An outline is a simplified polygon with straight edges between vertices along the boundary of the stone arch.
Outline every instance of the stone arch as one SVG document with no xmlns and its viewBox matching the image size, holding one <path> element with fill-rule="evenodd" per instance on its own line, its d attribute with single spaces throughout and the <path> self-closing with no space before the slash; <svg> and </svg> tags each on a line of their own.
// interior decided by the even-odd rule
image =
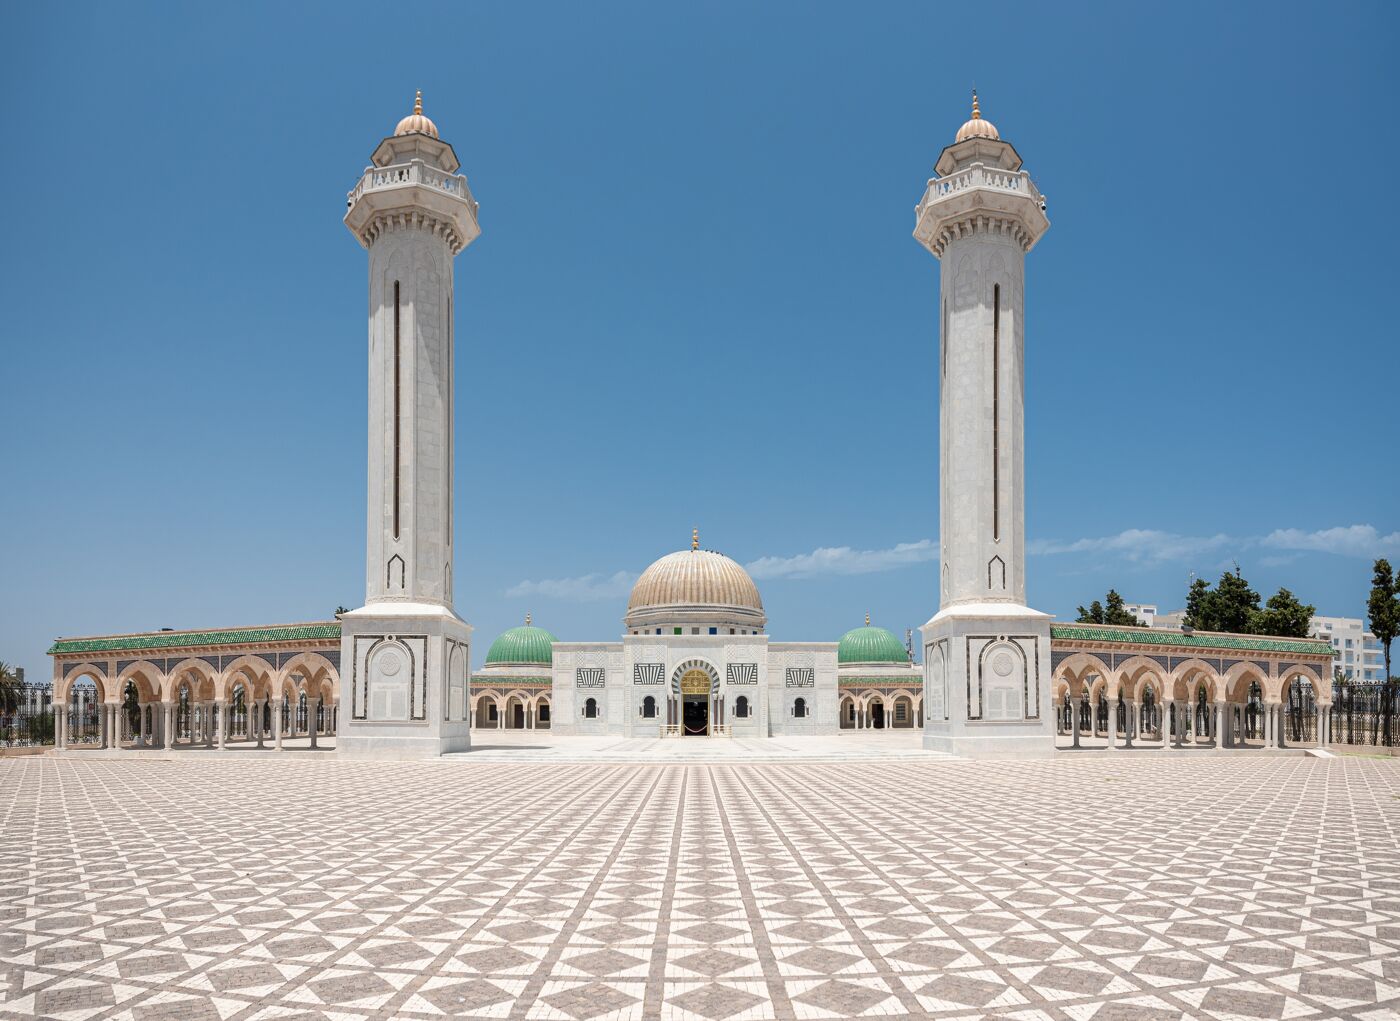
<svg viewBox="0 0 1400 1021">
<path fill-rule="evenodd" d="M 890 718 L 887 725 L 895 729 L 911 729 L 915 727 L 916 713 L 916 707 L 913 694 L 906 692 L 895 692 L 890 701 Z M 900 720 L 900 709 L 902 705 L 905 715 L 903 721 Z"/>
<path fill-rule="evenodd" d="M 1329 706 L 1331 702 L 1331 691 L 1330 684 L 1325 685 L 1316 670 L 1305 664 L 1292 664 L 1273 681 L 1272 695 L 1269 687 L 1265 687 L 1266 696 L 1276 701 L 1282 701 L 1289 683 L 1296 675 L 1305 678 L 1312 686 L 1315 703 L 1319 706 Z"/>
<path fill-rule="evenodd" d="M 216 698 L 226 701 L 231 700 L 235 686 L 242 682 L 249 698 L 267 697 L 272 687 L 273 679 L 277 673 L 276 668 L 267 660 L 255 654 L 244 654 L 226 666 L 219 676 L 216 683 Z"/>
<path fill-rule="evenodd" d="M 1194 703 L 1200 682 L 1204 681 L 1208 691 L 1208 701 L 1214 701 L 1221 697 L 1222 690 L 1216 668 L 1204 660 L 1193 657 L 1175 666 L 1167 677 L 1170 688 L 1170 696 L 1178 701 L 1185 699 Z"/>
<path fill-rule="evenodd" d="M 1160 664 L 1144 655 L 1134 655 L 1116 667 L 1119 683 L 1118 688 L 1119 696 L 1132 701 L 1141 701 L 1144 689 L 1149 685 L 1153 687 L 1158 700 L 1163 699 L 1166 688 L 1167 671 Z"/>
<path fill-rule="evenodd" d="M 502 721 L 501 701 L 499 696 L 496 692 L 484 691 L 474 695 L 474 726 L 481 728 L 494 728 L 499 727 Z M 495 720 L 491 719 L 490 712 L 491 708 L 495 708 Z"/>
<path fill-rule="evenodd" d="M 118 701 L 120 688 L 108 678 L 106 670 L 89 661 L 71 667 L 63 676 L 55 687 L 52 698 L 54 703 L 63 704 L 69 700 L 73 684 L 79 679 L 85 676 L 93 679 L 98 693 L 98 701 L 102 703 L 114 702 Z"/>
<path fill-rule="evenodd" d="M 1066 658 L 1053 670 L 1052 677 L 1058 679 L 1064 679 L 1069 686 L 1071 697 L 1078 699 L 1085 689 L 1087 677 L 1094 674 L 1106 679 L 1113 675 L 1106 662 L 1096 655 L 1085 652 L 1076 652 Z"/>
<path fill-rule="evenodd" d="M 531 696 L 526 692 L 520 689 L 512 689 L 506 693 L 500 701 L 504 708 L 504 716 L 502 720 L 505 729 L 526 729 L 531 700 Z"/>
<path fill-rule="evenodd" d="M 119 672 L 116 684 L 117 692 L 124 692 L 126 684 L 129 680 L 136 685 L 139 699 L 143 702 L 160 701 L 165 682 L 165 673 L 148 660 L 140 660 L 129 664 Z"/>
<path fill-rule="evenodd" d="M 695 658 L 681 662 L 671 673 L 671 689 L 674 695 L 680 696 L 680 679 L 688 672 L 692 670 L 701 670 L 707 673 L 711 680 L 710 695 L 718 694 L 720 683 L 720 676 L 716 668 L 710 663 L 703 659 Z"/>
<path fill-rule="evenodd" d="M 320 691 L 322 680 L 329 680 L 333 691 L 338 696 L 339 680 L 338 669 L 323 655 L 317 652 L 308 651 L 299 653 L 281 667 L 278 672 L 279 690 L 285 690 L 289 681 L 294 691 L 303 691 L 314 694 Z M 303 678 L 299 685 L 291 679 L 298 674 Z"/>
<path fill-rule="evenodd" d="M 535 696 L 532 707 L 536 729 L 552 729 L 552 697 L 546 692 Z"/>
<path fill-rule="evenodd" d="M 181 687 L 188 684 L 191 702 L 213 699 L 215 694 L 217 671 L 208 661 L 200 658 L 188 658 L 183 660 L 167 673 L 162 690 L 162 701 L 175 702 Z"/>
<path fill-rule="evenodd" d="M 855 715 L 858 707 L 858 699 L 850 693 L 843 693 L 840 697 L 838 709 L 838 723 L 839 729 L 856 729 Z"/>
<path fill-rule="evenodd" d="M 1253 662 L 1243 661 L 1232 665 L 1225 673 L 1222 679 L 1222 689 L 1228 701 L 1243 703 L 1247 701 L 1251 683 L 1257 683 L 1265 699 L 1270 698 L 1270 681 L 1266 672 Z"/>
</svg>

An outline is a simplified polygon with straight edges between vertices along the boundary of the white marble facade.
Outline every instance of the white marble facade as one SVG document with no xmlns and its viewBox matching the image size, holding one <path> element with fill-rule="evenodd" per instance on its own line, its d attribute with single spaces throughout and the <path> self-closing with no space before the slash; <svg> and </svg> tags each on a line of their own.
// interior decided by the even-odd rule
<svg viewBox="0 0 1400 1021">
<path fill-rule="evenodd" d="M 837 642 L 774 643 L 765 635 L 655 635 L 625 636 L 617 643 L 554 643 L 552 729 L 561 734 L 660 737 L 685 726 L 684 701 L 698 701 L 700 696 L 680 690 L 683 677 L 696 671 L 709 675 L 710 689 L 704 698 L 708 733 L 750 737 L 832 734 L 838 732 Z"/>
</svg>

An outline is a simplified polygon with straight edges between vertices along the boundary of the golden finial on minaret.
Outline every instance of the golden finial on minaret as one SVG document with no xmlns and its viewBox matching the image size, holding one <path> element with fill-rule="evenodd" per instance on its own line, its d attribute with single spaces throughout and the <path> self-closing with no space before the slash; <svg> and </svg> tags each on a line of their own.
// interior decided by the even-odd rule
<svg viewBox="0 0 1400 1021">
<path fill-rule="evenodd" d="M 868 627 L 870 626 L 871 618 L 868 610 L 865 615 L 865 626 Z"/>
<path fill-rule="evenodd" d="M 422 93 L 420 88 L 416 93 L 414 105 L 414 114 L 418 115 L 422 115 Z M 974 92 L 974 111 L 975 109 L 975 90 Z M 978 116 L 975 112 L 973 116 Z"/>
<path fill-rule="evenodd" d="M 694 552 L 699 549 L 698 527 L 692 531 L 692 544 L 691 548 Z"/>
<path fill-rule="evenodd" d="M 977 119 L 981 119 L 978 97 L 975 88 L 972 89 L 972 111 L 971 118 L 975 120 Z"/>
<path fill-rule="evenodd" d="M 532 623 L 532 616 L 528 611 L 525 617 L 525 626 L 530 627 Z"/>
</svg>

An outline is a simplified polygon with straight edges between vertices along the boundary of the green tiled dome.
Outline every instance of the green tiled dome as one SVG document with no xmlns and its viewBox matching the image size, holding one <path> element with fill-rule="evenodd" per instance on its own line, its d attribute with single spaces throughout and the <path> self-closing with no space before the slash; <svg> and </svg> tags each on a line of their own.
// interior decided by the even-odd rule
<svg viewBox="0 0 1400 1021">
<path fill-rule="evenodd" d="M 904 664 L 910 661 L 904 645 L 896 636 L 886 629 L 867 625 L 849 631 L 840 638 L 838 649 L 838 664 L 883 662 Z"/>
<path fill-rule="evenodd" d="M 531 664 L 552 665 L 552 645 L 556 640 L 555 636 L 543 628 L 527 625 L 509 629 L 496 638 L 489 649 L 485 661 L 486 665 L 499 664 Z"/>
</svg>

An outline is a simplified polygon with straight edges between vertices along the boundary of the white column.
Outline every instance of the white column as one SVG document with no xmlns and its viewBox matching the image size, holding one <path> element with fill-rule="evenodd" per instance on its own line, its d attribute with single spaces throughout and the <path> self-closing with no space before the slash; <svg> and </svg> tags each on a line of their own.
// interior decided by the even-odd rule
<svg viewBox="0 0 1400 1021">
<path fill-rule="evenodd" d="M 1128 700 L 1126 704 L 1124 733 L 1125 743 L 1125 748 L 1131 749 L 1133 745 L 1134 732 L 1136 724 L 1138 707 L 1136 701 Z"/>
<path fill-rule="evenodd" d="M 313 750 L 317 748 L 318 730 L 316 716 L 320 701 L 319 696 L 307 698 L 308 722 L 308 727 L 310 746 Z"/>
<path fill-rule="evenodd" d="M 228 729 L 229 729 L 229 703 L 225 701 L 220 701 L 216 703 L 217 709 L 217 745 L 220 750 L 225 749 Z"/>
<path fill-rule="evenodd" d="M 273 701 L 272 708 L 273 731 L 274 737 L 274 746 L 277 751 L 282 750 L 283 738 L 283 714 L 285 706 L 285 699 L 279 699 Z"/>
<path fill-rule="evenodd" d="M 1105 695 L 1104 701 L 1107 709 L 1106 717 L 1107 723 L 1106 727 L 1107 749 L 1111 751 L 1117 751 L 1116 736 L 1116 716 L 1117 700 L 1108 700 Z"/>
<path fill-rule="evenodd" d="M 256 699 L 254 704 L 256 716 L 252 726 L 256 737 L 256 747 L 261 750 L 264 746 L 264 733 L 263 728 L 266 699 Z"/>
<path fill-rule="evenodd" d="M 1227 704 L 1221 701 L 1217 701 L 1212 704 L 1212 715 L 1214 734 L 1214 752 L 1223 752 L 1225 748 L 1226 720 L 1225 710 Z"/>
<path fill-rule="evenodd" d="M 1078 700 L 1071 697 L 1070 703 L 1071 707 L 1071 720 L 1072 748 L 1080 748 L 1080 705 Z"/>
<path fill-rule="evenodd" d="M 162 703 L 163 711 L 162 732 L 162 747 L 169 749 L 173 748 L 175 736 L 175 717 L 176 705 L 172 703 Z"/>
</svg>

